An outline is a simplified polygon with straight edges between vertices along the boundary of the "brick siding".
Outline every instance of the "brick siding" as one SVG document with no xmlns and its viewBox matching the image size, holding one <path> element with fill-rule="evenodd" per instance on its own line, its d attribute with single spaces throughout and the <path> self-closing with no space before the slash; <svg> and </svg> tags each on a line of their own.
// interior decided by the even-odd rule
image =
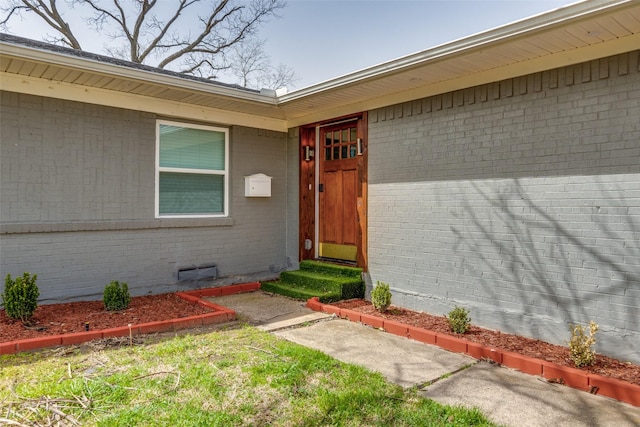
<svg viewBox="0 0 640 427">
<path fill-rule="evenodd" d="M 473 323 L 565 344 L 569 336 L 569 324 L 595 321 L 601 325 L 599 350 L 640 363 L 640 142 L 640 77 L 637 51 L 596 61 L 507 80 L 375 110 L 369 114 L 369 286 L 379 280 L 389 283 L 394 292 L 394 303 L 443 315 L 457 304 L 470 309 Z"/>
<path fill-rule="evenodd" d="M 177 268 L 210 263 L 217 263 L 220 280 L 208 284 L 231 283 L 256 278 L 272 278 L 289 265 L 285 241 L 289 173 L 287 169 L 287 134 L 233 126 L 230 133 L 230 218 L 196 219 L 154 219 L 155 154 L 155 115 L 146 113 L 1 91 L 0 195 L 0 277 L 21 275 L 24 270 L 37 274 L 43 303 L 72 299 L 100 299 L 105 285 L 112 280 L 127 281 L 133 294 L 168 292 L 207 284 L 177 283 Z M 244 176 L 262 172 L 272 177 L 272 198 L 244 198 Z"/>
</svg>

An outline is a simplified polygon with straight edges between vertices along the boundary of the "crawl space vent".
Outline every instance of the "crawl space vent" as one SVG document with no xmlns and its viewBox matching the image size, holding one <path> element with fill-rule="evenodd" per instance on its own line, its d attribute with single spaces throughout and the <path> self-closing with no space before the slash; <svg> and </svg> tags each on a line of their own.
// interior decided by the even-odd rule
<svg viewBox="0 0 640 427">
<path fill-rule="evenodd" d="M 217 276 L 217 268 L 216 264 L 206 264 L 208 265 L 195 266 L 182 268 L 178 269 L 177 277 L 179 281 L 193 281 L 215 279 Z"/>
</svg>

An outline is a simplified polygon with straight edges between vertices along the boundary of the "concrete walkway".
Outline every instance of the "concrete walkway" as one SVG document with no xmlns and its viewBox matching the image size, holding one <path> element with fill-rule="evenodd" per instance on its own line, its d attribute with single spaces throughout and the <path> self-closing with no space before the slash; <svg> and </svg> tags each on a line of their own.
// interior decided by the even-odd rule
<svg viewBox="0 0 640 427">
<path fill-rule="evenodd" d="M 557 427 L 593 426 L 640 427 L 640 409 L 615 400 L 590 394 L 509 369 L 478 361 L 465 355 L 449 352 L 438 347 L 424 344 L 322 313 L 318 313 L 304 307 L 304 303 L 258 291 L 221 297 L 209 298 L 212 302 L 235 310 L 240 319 L 288 340 L 323 352 L 345 362 L 360 365 L 381 373 L 389 380 L 404 387 L 418 387 L 423 396 L 444 404 L 478 408 L 490 419 L 499 424 L 516 427 L 551 426 Z"/>
</svg>

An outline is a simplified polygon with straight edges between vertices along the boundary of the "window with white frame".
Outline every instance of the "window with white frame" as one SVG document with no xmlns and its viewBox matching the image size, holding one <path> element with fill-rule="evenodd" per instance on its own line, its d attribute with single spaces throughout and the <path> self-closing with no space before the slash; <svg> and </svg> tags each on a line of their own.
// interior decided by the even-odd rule
<svg viewBox="0 0 640 427">
<path fill-rule="evenodd" d="M 228 216 L 228 129 L 163 121 L 157 121 L 156 173 L 156 217 L 201 217 Z"/>
</svg>

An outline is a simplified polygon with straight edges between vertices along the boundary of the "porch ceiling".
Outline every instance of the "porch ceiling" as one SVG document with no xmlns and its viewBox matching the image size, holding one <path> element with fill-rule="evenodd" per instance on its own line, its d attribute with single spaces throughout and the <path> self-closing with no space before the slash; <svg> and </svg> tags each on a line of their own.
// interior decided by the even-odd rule
<svg viewBox="0 0 640 427">
<path fill-rule="evenodd" d="M 147 110 L 170 115 L 191 114 L 203 120 L 215 117 L 225 117 L 219 121 L 284 131 L 288 128 L 481 84 L 612 55 L 636 49 L 640 46 L 640 3 L 636 0 L 592 0 L 572 5 L 349 74 L 277 97 L 273 92 L 260 92 L 189 77 L 114 60 L 97 55 L 73 53 L 65 49 L 51 49 L 0 39 L 0 89 Z"/>
</svg>

